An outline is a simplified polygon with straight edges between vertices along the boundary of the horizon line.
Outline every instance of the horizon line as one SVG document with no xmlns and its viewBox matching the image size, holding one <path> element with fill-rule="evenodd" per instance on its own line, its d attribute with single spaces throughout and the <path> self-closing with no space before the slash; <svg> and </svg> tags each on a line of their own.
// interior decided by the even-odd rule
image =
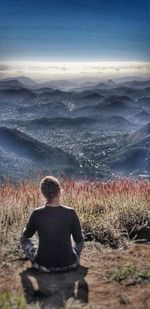
<svg viewBox="0 0 150 309">
<path fill-rule="evenodd" d="M 0 61 L 0 78 L 15 76 L 26 75 L 34 79 L 47 79 L 52 78 L 54 79 L 67 78 L 94 77 L 104 77 L 108 76 L 112 79 L 114 76 L 133 75 L 150 75 L 150 62 L 136 61 L 75 61 L 47 61 L 45 60 L 41 61 L 33 60 L 35 61 L 22 60 L 12 61 Z"/>
</svg>

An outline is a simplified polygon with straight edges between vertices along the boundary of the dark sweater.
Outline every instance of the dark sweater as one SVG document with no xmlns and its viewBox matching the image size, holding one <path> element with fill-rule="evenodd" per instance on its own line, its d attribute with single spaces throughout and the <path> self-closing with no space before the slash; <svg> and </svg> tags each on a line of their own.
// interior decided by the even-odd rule
<svg viewBox="0 0 150 309">
<path fill-rule="evenodd" d="M 78 253 L 80 255 L 84 239 L 81 231 L 81 227 L 79 219 L 74 209 L 64 206 L 50 207 L 52 206 L 43 206 L 45 207 L 38 208 L 33 211 L 31 215 L 24 231 L 23 236 L 30 238 L 34 235 L 37 230 L 39 241 L 37 255 L 35 261 L 39 264 L 46 267 L 62 267 L 70 265 L 76 262 Z M 75 248 L 73 248 L 71 240 L 71 234 L 75 243 Z"/>
</svg>

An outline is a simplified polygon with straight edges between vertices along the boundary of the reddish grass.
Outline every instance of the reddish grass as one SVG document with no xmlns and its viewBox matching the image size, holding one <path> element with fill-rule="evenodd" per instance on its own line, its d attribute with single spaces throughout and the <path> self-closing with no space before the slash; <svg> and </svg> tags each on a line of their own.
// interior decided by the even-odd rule
<svg viewBox="0 0 150 309">
<path fill-rule="evenodd" d="M 98 182 L 83 181 L 79 182 L 71 180 L 60 179 L 63 191 L 62 196 L 62 203 L 75 208 L 79 215 L 85 233 L 88 239 L 94 239 L 100 241 L 101 243 L 108 244 L 115 247 L 122 243 L 124 239 L 124 234 L 128 235 L 135 223 L 142 224 L 147 221 L 150 225 L 150 182 L 142 180 L 135 181 L 133 180 L 127 179 L 105 182 L 100 181 Z M 9 183 L 2 185 L 0 189 L 0 214 L 1 218 L 0 229 L 0 236 L 2 244 L 13 245 L 15 234 L 15 239 L 19 239 L 21 232 L 25 225 L 28 217 L 34 208 L 41 206 L 44 202 L 39 189 L 39 179 L 37 182 L 25 181 L 18 185 L 16 185 Z"/>
</svg>

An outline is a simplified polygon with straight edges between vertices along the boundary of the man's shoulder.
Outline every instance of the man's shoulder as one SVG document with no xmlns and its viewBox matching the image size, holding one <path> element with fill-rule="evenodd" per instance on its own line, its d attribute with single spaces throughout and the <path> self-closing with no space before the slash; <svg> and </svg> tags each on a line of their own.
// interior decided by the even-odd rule
<svg viewBox="0 0 150 309">
<path fill-rule="evenodd" d="M 72 207 L 64 205 L 61 205 L 61 208 L 64 212 L 73 214 L 75 211 L 76 210 Z M 39 214 L 45 211 L 46 211 L 46 210 L 45 206 L 40 206 L 42 207 L 38 207 L 34 209 L 32 213 L 35 215 Z"/>
<path fill-rule="evenodd" d="M 64 210 L 70 212 L 74 212 L 75 211 L 73 207 L 70 207 L 65 205 L 61 205 Z"/>
<path fill-rule="evenodd" d="M 33 210 L 33 214 L 36 214 L 44 210 L 45 208 L 45 206 L 40 206 L 42 207 L 38 207 Z"/>
</svg>

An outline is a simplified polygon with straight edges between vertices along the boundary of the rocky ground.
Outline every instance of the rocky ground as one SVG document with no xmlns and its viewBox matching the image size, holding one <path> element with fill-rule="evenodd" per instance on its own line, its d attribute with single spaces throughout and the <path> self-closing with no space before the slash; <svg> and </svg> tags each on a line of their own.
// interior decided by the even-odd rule
<svg viewBox="0 0 150 309">
<path fill-rule="evenodd" d="M 81 257 L 81 266 L 76 270 L 68 273 L 58 274 L 49 274 L 39 273 L 31 268 L 30 262 L 22 259 L 22 254 L 15 258 L 10 258 L 9 262 L 3 261 L 1 269 L 1 278 L 0 289 L 1 293 L 0 300 L 0 308 L 29 308 L 40 308 L 44 309 L 49 308 L 81 308 L 82 306 L 86 308 L 95 308 L 104 309 L 108 308 L 115 309 L 125 308 L 130 309 L 150 309 L 150 269 L 149 262 L 150 248 L 149 244 L 139 244 L 129 243 L 127 249 L 124 248 L 115 250 L 104 247 L 98 243 L 88 242 L 86 244 Z M 20 300 L 20 307 L 13 307 L 13 297 L 15 297 L 14 304 L 18 303 L 17 298 L 23 297 L 23 306 Z"/>
</svg>

